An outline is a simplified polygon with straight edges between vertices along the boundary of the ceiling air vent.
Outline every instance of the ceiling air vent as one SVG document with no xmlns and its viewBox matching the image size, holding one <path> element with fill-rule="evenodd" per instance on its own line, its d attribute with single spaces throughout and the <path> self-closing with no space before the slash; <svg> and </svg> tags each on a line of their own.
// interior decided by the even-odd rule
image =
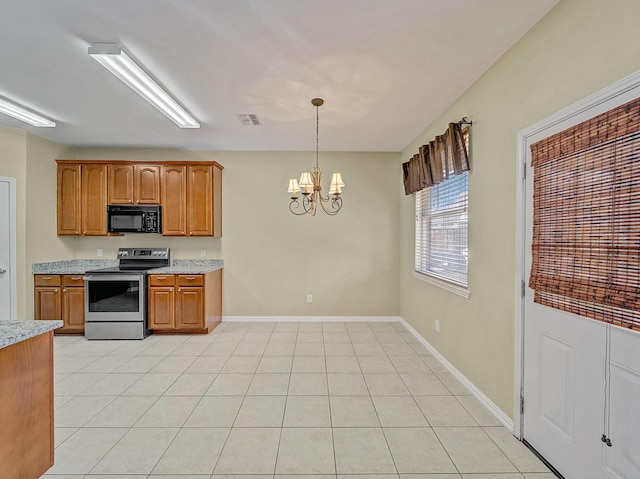
<svg viewBox="0 0 640 479">
<path fill-rule="evenodd" d="M 262 125 L 262 122 L 258 116 L 259 115 L 253 114 L 237 114 L 238 117 L 242 124 L 243 125 L 249 126 L 253 126 Z"/>
</svg>

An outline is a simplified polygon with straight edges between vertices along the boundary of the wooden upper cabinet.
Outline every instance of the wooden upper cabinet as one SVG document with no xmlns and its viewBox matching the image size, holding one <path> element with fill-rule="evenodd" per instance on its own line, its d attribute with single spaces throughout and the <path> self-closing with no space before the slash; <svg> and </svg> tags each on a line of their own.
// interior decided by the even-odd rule
<svg viewBox="0 0 640 479">
<path fill-rule="evenodd" d="M 188 236 L 213 236 L 213 166 L 188 165 L 187 168 L 187 216 Z"/>
<path fill-rule="evenodd" d="M 150 166 L 134 165 L 134 172 L 135 183 L 134 194 L 134 200 L 136 204 L 160 204 L 161 197 L 160 193 L 161 189 L 160 184 L 160 166 Z"/>
<path fill-rule="evenodd" d="M 81 167 L 77 164 L 66 164 L 57 166 L 57 235 L 81 235 L 81 192 L 80 188 L 81 176 Z"/>
<path fill-rule="evenodd" d="M 221 236 L 222 198 L 222 166 L 212 161 L 170 161 L 151 164 L 126 161 L 74 160 L 56 160 L 58 164 L 57 189 L 57 235 L 75 235 L 88 236 L 107 235 L 106 205 L 162 205 L 162 234 L 166 236 Z"/>
<path fill-rule="evenodd" d="M 106 208 L 107 202 L 107 165 L 103 164 L 82 164 L 81 169 L 82 174 L 81 181 L 81 192 L 82 196 L 81 209 L 82 222 L 83 228 L 82 234 L 89 236 L 107 234 Z"/>
<path fill-rule="evenodd" d="M 136 165 L 126 165 L 108 164 L 108 204 L 120 205 L 145 204 L 160 204 L 160 167 L 155 165 L 150 166 Z"/>
<path fill-rule="evenodd" d="M 186 173 L 186 167 L 178 165 L 163 165 L 161 169 L 161 177 L 162 189 L 161 187 L 162 223 L 163 235 L 168 236 L 184 236 L 187 234 L 186 203 L 187 194 Z"/>
<path fill-rule="evenodd" d="M 122 165 L 110 164 L 107 165 L 108 177 L 108 204 L 116 205 L 121 204 L 128 205 L 133 204 L 134 188 L 134 167 L 131 165 Z"/>
</svg>

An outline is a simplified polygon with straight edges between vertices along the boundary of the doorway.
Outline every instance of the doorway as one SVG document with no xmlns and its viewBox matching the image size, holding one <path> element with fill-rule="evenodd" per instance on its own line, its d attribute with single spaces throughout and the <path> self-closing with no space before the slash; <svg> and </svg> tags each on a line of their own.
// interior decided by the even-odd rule
<svg viewBox="0 0 640 479">
<path fill-rule="evenodd" d="M 6 178 L 0 177 L 0 320 L 17 320 L 17 309 L 16 270 L 16 180 L 13 178 Z"/>
<path fill-rule="evenodd" d="M 515 362 L 516 407 L 514 416 L 514 434 L 525 440 L 567 479 L 619 479 L 640 476 L 640 461 L 636 453 L 640 448 L 640 438 L 637 433 L 640 422 L 640 413 L 634 405 L 640 404 L 640 334 L 634 331 L 591 320 L 578 315 L 543 306 L 533 301 L 534 291 L 527 286 L 532 257 L 533 176 L 530 145 L 640 97 L 640 71 L 523 130 L 518 135 L 518 160 L 522 180 L 518 186 L 517 244 Z M 610 445 L 602 438 L 610 439 Z"/>
</svg>

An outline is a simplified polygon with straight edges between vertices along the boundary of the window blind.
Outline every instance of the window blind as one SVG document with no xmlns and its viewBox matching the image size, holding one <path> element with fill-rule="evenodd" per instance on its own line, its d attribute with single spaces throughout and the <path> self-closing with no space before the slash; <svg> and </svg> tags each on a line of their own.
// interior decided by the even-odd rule
<svg viewBox="0 0 640 479">
<path fill-rule="evenodd" d="M 416 193 L 416 230 L 415 271 L 427 274 L 465 286 L 469 283 L 467 270 L 468 258 L 468 171 L 451 177 L 433 186 L 424 189 Z"/>
<path fill-rule="evenodd" d="M 534 302 L 589 318 L 640 330 L 640 98 L 628 103 L 534 144 L 531 148 L 534 171 L 532 264 L 529 285 L 535 291 Z"/>
</svg>

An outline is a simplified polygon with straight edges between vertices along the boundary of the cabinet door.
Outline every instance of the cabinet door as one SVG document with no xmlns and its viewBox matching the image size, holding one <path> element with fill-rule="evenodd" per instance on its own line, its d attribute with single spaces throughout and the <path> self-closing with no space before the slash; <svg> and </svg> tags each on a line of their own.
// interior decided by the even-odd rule
<svg viewBox="0 0 640 479">
<path fill-rule="evenodd" d="M 62 318 L 64 322 L 63 332 L 71 332 L 84 333 L 85 298 L 83 287 L 72 287 L 70 288 L 63 288 L 62 293 Z"/>
<path fill-rule="evenodd" d="M 186 236 L 186 228 L 186 167 L 182 166 L 167 165 L 162 167 L 161 172 L 162 223 L 163 235 L 168 236 Z"/>
<path fill-rule="evenodd" d="M 200 287 L 178 287 L 176 315 L 176 329 L 204 328 L 204 322 L 203 289 Z"/>
<path fill-rule="evenodd" d="M 187 216 L 188 236 L 213 236 L 213 174 L 211 166 L 188 165 L 187 168 Z"/>
<path fill-rule="evenodd" d="M 106 211 L 107 193 L 107 165 L 103 164 L 90 164 L 88 165 L 82 165 L 82 181 L 81 185 L 82 197 L 82 216 L 83 234 L 88 236 L 95 235 L 107 235 Z"/>
<path fill-rule="evenodd" d="M 37 320 L 61 320 L 61 289 L 58 287 L 35 287 L 35 303 L 34 318 Z"/>
<path fill-rule="evenodd" d="M 114 165 L 110 164 L 107 168 L 108 174 L 108 204 L 133 204 L 134 180 L 134 175 L 133 166 L 129 165 Z"/>
<path fill-rule="evenodd" d="M 175 326 L 175 310 L 174 287 L 153 287 L 148 289 L 148 328 L 153 330 L 168 329 L 173 329 Z"/>
<path fill-rule="evenodd" d="M 134 196 L 136 204 L 160 204 L 160 166 L 140 166 L 136 165 L 134 168 L 135 186 L 135 192 Z"/>
<path fill-rule="evenodd" d="M 57 235 L 81 235 L 81 197 L 80 193 L 81 169 L 79 164 L 66 164 L 62 165 L 58 165 L 57 172 Z"/>
</svg>

